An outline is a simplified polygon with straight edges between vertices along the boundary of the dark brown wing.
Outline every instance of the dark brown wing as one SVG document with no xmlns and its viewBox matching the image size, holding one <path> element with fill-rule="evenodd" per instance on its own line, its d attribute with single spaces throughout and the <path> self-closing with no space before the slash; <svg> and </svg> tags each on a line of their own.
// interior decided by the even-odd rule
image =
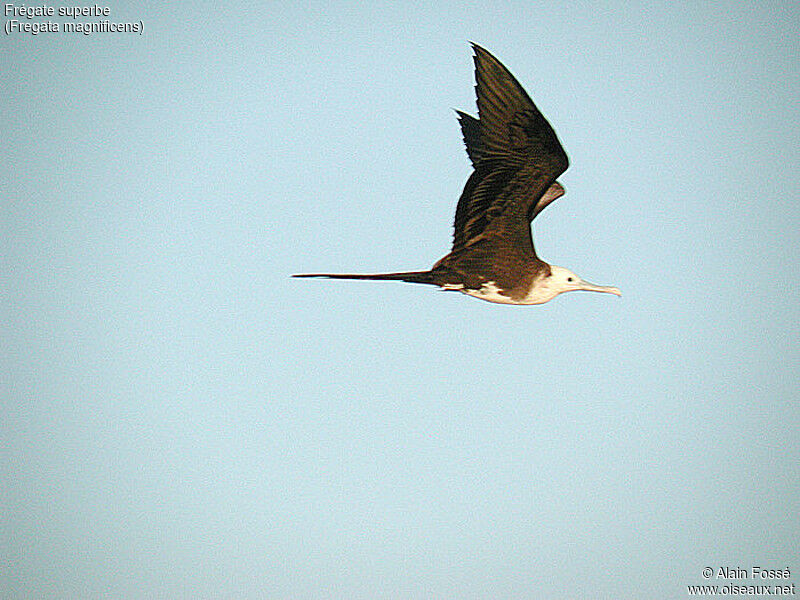
<svg viewBox="0 0 800 600">
<path fill-rule="evenodd" d="M 556 180 L 546 191 L 536 203 L 528 214 L 529 221 L 531 221 L 552 202 L 564 195 L 565 191 L 564 187 Z"/>
<path fill-rule="evenodd" d="M 468 155 L 475 168 L 482 158 L 480 139 L 480 121 L 470 115 L 458 110 L 456 110 L 461 128 L 464 141 Z"/>
<path fill-rule="evenodd" d="M 530 220 L 543 208 L 562 193 L 551 192 L 546 202 L 539 202 L 559 175 L 568 168 L 568 159 L 552 128 L 511 73 L 489 52 L 473 43 L 476 77 L 476 89 L 479 119 L 458 112 L 467 151 L 475 169 L 467 182 L 457 207 L 454 225 L 454 250 L 463 247 L 486 230 L 493 219 L 509 210 L 513 206 L 514 213 Z"/>
</svg>

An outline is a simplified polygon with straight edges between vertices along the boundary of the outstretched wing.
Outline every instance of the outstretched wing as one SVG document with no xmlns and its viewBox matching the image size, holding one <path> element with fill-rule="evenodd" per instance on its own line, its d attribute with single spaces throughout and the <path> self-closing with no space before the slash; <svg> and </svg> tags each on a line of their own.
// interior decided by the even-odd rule
<svg viewBox="0 0 800 600">
<path fill-rule="evenodd" d="M 557 177 L 568 168 L 568 158 L 552 128 L 514 77 L 496 58 L 474 43 L 478 120 L 462 112 L 458 113 L 468 154 L 475 169 L 467 182 L 457 207 L 454 225 L 454 250 L 464 246 L 485 231 L 494 218 L 509 211 L 529 221 L 548 204 L 563 193 L 562 186 L 551 188 Z"/>
</svg>

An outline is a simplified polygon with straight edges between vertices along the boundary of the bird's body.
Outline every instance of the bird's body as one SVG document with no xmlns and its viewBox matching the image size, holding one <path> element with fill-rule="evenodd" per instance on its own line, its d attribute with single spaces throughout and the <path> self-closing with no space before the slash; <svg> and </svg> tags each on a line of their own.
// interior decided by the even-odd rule
<svg viewBox="0 0 800 600">
<path fill-rule="evenodd" d="M 564 188 L 556 179 L 568 168 L 568 159 L 554 131 L 510 72 L 486 50 L 473 44 L 475 53 L 476 87 L 479 119 L 458 111 L 465 144 L 474 169 L 458 202 L 455 218 L 453 248 L 428 271 L 373 274 L 301 274 L 294 277 L 322 277 L 340 279 L 395 280 L 434 285 L 446 290 L 455 290 L 486 301 L 505 304 L 541 304 L 566 291 L 583 290 L 620 294 L 619 289 L 590 284 L 566 269 L 548 264 L 536 256 L 529 223 L 548 205 L 564 193 Z"/>
</svg>

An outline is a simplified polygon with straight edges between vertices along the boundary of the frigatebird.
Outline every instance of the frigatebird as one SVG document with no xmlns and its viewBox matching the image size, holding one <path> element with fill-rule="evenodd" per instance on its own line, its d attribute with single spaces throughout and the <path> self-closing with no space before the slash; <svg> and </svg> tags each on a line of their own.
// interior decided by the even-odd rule
<svg viewBox="0 0 800 600">
<path fill-rule="evenodd" d="M 489 52 L 473 42 L 478 118 L 457 110 L 465 145 L 473 170 L 458 201 L 454 223 L 454 238 L 451 252 L 436 262 L 430 270 L 371 274 L 318 273 L 293 275 L 296 277 L 317 277 L 337 279 L 390 280 L 435 285 L 445 290 L 455 290 L 486 301 L 507 304 L 542 304 L 564 292 L 580 290 L 621 294 L 617 288 L 591 284 L 567 269 L 544 262 L 535 254 L 530 223 L 546 207 L 564 194 L 564 188 L 556 179 L 568 168 L 568 158 L 551 126 L 512 74 Z"/>
</svg>

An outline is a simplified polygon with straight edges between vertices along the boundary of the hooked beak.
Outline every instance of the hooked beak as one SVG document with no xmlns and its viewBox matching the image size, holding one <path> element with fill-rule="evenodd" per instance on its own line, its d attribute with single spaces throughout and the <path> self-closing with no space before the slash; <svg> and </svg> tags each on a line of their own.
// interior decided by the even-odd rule
<svg viewBox="0 0 800 600">
<path fill-rule="evenodd" d="M 589 282 L 584 280 L 580 280 L 577 285 L 575 289 L 582 291 L 589 291 L 609 293 L 614 294 L 618 296 L 622 295 L 620 290 L 616 287 L 604 286 L 600 286 Z"/>
</svg>

